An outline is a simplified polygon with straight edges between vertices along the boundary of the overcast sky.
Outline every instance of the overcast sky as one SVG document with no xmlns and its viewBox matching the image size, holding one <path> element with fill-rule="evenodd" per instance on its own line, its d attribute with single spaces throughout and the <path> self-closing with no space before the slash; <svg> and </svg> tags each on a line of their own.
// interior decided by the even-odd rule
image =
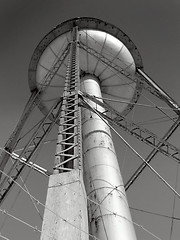
<svg viewBox="0 0 180 240">
<path fill-rule="evenodd" d="M 180 104 L 180 97 L 179 93 L 180 89 L 179 69 L 180 43 L 180 0 L 174 0 L 112 0 L 108 1 L 104 0 L 75 0 L 0 0 L 0 80 L 1 85 L 0 90 L 0 148 L 5 143 L 15 126 L 30 95 L 28 83 L 28 67 L 33 51 L 41 39 L 51 30 L 60 23 L 71 18 L 83 16 L 95 17 L 116 25 L 128 35 L 138 48 L 142 57 L 145 71 L 165 90 Z M 14 233 L 14 238 L 12 233 L 8 235 L 7 230 L 3 234 L 13 240 L 32 239 L 31 235 L 27 236 Z M 180 232 L 176 231 L 172 240 L 179 239 Z M 170 239 L 168 234 L 159 235 L 164 240 Z M 151 235 L 140 239 L 145 240 L 154 239 Z M 180 226 L 180 222 L 177 222 L 176 230 Z M 20 225 L 16 228 L 20 230 Z M 37 236 L 33 238 L 38 239 Z"/>
</svg>

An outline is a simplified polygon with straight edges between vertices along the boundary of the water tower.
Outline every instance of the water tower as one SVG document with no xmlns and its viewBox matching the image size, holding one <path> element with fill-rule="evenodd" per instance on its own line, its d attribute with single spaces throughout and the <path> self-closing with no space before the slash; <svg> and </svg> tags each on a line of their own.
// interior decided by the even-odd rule
<svg viewBox="0 0 180 240">
<path fill-rule="evenodd" d="M 45 36 L 34 51 L 29 68 L 29 84 L 31 92 L 31 96 L 26 106 L 22 116 L 14 132 L 6 144 L 0 167 L 3 171 L 9 158 L 8 152 L 12 153 L 17 144 L 22 128 L 36 105 L 45 116 L 34 132 L 16 161 L 15 160 L 7 175 L 0 183 L 1 193 L 1 202 L 5 199 L 9 191 L 18 177 L 20 176 L 26 165 L 32 166 L 30 160 L 54 125 L 58 126 L 57 143 L 53 173 L 50 177 L 42 230 L 41 240 L 50 239 L 88 239 L 113 240 L 120 239 L 135 240 L 136 238 L 116 154 L 113 144 L 109 123 L 123 124 L 126 115 L 130 112 L 140 95 L 142 87 L 142 79 L 149 84 L 149 88 L 158 95 L 179 114 L 178 105 L 143 72 L 142 60 L 136 47 L 126 34 L 113 25 L 97 19 L 84 17 L 69 20 L 59 25 Z M 165 139 L 158 142 L 159 146 L 168 138 L 179 124 L 179 121 L 168 133 Z M 8 175 L 13 176 L 13 181 L 8 181 Z M 149 139 L 139 135 L 145 141 L 149 141 Z M 128 130 L 133 134 L 133 129 Z M 129 128 L 126 123 L 124 127 Z M 51 158 L 46 161 L 53 161 Z"/>
</svg>

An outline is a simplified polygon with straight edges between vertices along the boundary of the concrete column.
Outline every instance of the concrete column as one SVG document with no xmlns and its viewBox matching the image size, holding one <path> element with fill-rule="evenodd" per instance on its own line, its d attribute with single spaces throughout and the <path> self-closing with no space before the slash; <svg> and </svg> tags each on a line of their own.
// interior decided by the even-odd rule
<svg viewBox="0 0 180 240">
<path fill-rule="evenodd" d="M 82 126 L 84 174 L 84 180 L 87 196 L 95 202 L 100 203 L 98 205 L 88 200 L 89 226 L 90 233 L 101 240 L 137 240 L 132 222 L 122 179 L 118 163 L 111 136 L 110 130 L 106 123 L 94 113 L 93 113 L 87 109 L 82 109 Z M 101 90 L 97 79 L 91 75 L 87 75 L 81 79 L 81 90 L 89 94 L 101 97 Z M 89 104 L 103 113 L 104 109 L 89 100 Z"/>
<path fill-rule="evenodd" d="M 82 178 L 80 170 L 71 170 L 73 171 L 57 174 L 51 175 L 49 181 L 46 203 L 46 208 L 44 213 L 44 217 L 42 229 L 41 240 L 89 240 L 88 231 L 86 195 Z"/>
</svg>

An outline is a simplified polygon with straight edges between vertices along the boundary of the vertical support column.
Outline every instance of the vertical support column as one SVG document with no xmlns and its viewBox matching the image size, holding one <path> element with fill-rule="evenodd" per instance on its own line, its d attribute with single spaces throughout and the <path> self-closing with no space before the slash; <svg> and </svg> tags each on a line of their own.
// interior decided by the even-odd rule
<svg viewBox="0 0 180 240">
<path fill-rule="evenodd" d="M 63 96 L 63 101 L 59 124 L 59 128 L 57 145 L 55 161 L 55 172 L 64 171 L 68 171 L 74 169 L 79 169 L 82 160 L 81 157 L 82 153 L 81 146 L 81 119 L 80 110 L 78 104 L 79 103 L 78 96 L 78 91 L 80 87 L 79 78 L 79 58 L 78 35 L 78 30 L 76 26 L 73 30 L 73 35 L 71 44 L 69 57 L 66 74 L 65 86 Z"/>
<path fill-rule="evenodd" d="M 118 163 L 111 136 L 110 129 L 104 121 L 94 113 L 87 109 L 82 109 L 82 116 L 83 150 L 84 174 L 84 179 L 87 195 L 93 202 L 89 201 L 88 205 L 89 221 L 89 228 L 91 234 L 102 240 L 136 240 L 136 237 L 130 214 L 122 179 Z M 101 90 L 97 79 L 91 75 L 87 75 L 81 79 L 81 91 L 101 98 Z M 97 108 L 97 110 L 103 112 L 103 108 L 88 100 L 89 104 L 93 107 Z"/>
<path fill-rule="evenodd" d="M 73 35 L 70 49 L 69 58 L 66 75 L 65 87 L 64 91 L 62 109 L 59 121 L 59 128 L 55 162 L 54 175 L 50 176 L 46 202 L 46 208 L 44 213 L 44 217 L 42 231 L 41 240 L 47 240 L 51 239 L 58 240 L 89 240 L 88 229 L 87 203 L 83 180 L 81 165 L 82 154 L 81 147 L 81 119 L 80 110 L 78 104 L 79 75 L 78 38 L 78 30 L 76 26 L 73 30 Z"/>
</svg>

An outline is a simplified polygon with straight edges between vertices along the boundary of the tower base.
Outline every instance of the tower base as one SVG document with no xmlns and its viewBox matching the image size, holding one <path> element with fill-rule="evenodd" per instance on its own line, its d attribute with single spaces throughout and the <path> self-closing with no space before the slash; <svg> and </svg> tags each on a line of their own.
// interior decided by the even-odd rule
<svg viewBox="0 0 180 240">
<path fill-rule="evenodd" d="M 73 170 L 70 172 L 63 173 L 52 175 L 50 176 L 47 196 L 46 203 L 46 208 L 44 214 L 44 218 L 42 228 L 41 240 L 47 240 L 51 239 L 58 240 L 89 240 L 88 232 L 87 209 L 87 204 L 85 191 L 83 182 L 81 174 L 79 170 Z"/>
</svg>

